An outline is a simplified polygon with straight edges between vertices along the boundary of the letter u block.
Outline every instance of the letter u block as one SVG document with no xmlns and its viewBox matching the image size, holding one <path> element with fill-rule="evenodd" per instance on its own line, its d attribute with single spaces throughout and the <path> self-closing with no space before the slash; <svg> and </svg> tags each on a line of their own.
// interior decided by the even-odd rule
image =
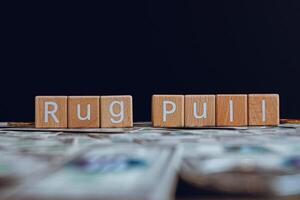
<svg viewBox="0 0 300 200">
<path fill-rule="evenodd" d="M 71 128 L 99 128 L 100 126 L 100 96 L 69 96 L 68 99 L 68 127 Z"/>
<path fill-rule="evenodd" d="M 183 127 L 184 125 L 184 95 L 153 95 L 152 98 L 152 123 L 154 127 Z"/>
<path fill-rule="evenodd" d="M 200 127 L 215 126 L 215 95 L 185 95 L 185 127 Z"/>
<path fill-rule="evenodd" d="M 132 96 L 128 95 L 123 95 L 125 96 L 101 96 L 101 128 L 120 128 L 131 127 L 133 126 L 132 101 Z"/>
<path fill-rule="evenodd" d="M 37 96 L 35 99 L 35 124 L 36 128 L 67 128 L 67 96 Z"/>
</svg>

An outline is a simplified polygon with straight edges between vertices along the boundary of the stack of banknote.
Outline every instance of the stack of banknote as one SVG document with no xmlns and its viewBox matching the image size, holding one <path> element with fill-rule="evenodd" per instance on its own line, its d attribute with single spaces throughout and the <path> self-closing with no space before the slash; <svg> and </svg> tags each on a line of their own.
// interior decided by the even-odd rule
<svg viewBox="0 0 300 200">
<path fill-rule="evenodd" d="M 207 191 L 214 193 L 248 195 L 262 197 L 300 197 L 300 124 L 282 124 L 277 127 L 235 127 L 219 128 L 183 129 L 154 128 L 148 123 L 136 123 L 134 128 L 118 129 L 37 129 L 28 124 L 14 124 L 2 123 L 0 130 L 0 199 L 37 199 L 41 200 L 48 199 L 147 199 L 160 200 L 179 198 L 175 196 L 178 179 L 193 186 L 194 190 Z"/>
</svg>

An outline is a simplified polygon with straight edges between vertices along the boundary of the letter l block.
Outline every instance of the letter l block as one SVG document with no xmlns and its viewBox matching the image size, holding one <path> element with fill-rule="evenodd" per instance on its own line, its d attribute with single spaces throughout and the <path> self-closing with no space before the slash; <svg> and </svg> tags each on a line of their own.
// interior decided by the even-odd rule
<svg viewBox="0 0 300 200">
<path fill-rule="evenodd" d="M 271 126 L 271 125 L 275 126 L 279 125 L 280 121 L 279 99 L 279 95 L 277 94 L 249 94 L 248 97 L 248 111 L 249 115 L 248 119 L 250 127 L 251 126 Z"/>
<path fill-rule="evenodd" d="M 248 115 L 247 111 L 248 106 L 247 101 L 247 95 L 243 94 L 239 94 L 233 95 L 227 94 L 221 95 L 223 94 L 219 94 L 217 95 L 216 96 L 216 122 L 217 126 L 247 126 L 248 122 Z"/>
<path fill-rule="evenodd" d="M 36 128 L 67 128 L 67 96 L 36 96 L 35 101 L 35 124 Z"/>
</svg>

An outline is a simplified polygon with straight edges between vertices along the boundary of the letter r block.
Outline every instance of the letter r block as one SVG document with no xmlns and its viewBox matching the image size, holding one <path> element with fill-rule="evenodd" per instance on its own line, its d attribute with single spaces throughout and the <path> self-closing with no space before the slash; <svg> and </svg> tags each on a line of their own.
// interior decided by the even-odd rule
<svg viewBox="0 0 300 200">
<path fill-rule="evenodd" d="M 185 95 L 185 127 L 200 127 L 215 126 L 215 95 Z"/>
<path fill-rule="evenodd" d="M 152 98 L 152 123 L 154 127 L 184 127 L 184 95 L 153 95 Z"/>
<path fill-rule="evenodd" d="M 36 128 L 67 128 L 67 96 L 37 96 L 35 99 L 35 124 Z"/>
<path fill-rule="evenodd" d="M 123 95 L 125 96 L 101 96 L 101 128 L 120 128 L 131 127 L 133 126 L 132 101 L 132 96 L 128 95 Z"/>
<path fill-rule="evenodd" d="M 250 127 L 251 126 L 261 126 L 265 125 L 266 126 L 271 125 L 275 126 L 279 124 L 280 119 L 279 112 L 279 95 L 277 94 L 249 94 L 248 97 L 248 111 L 249 115 L 248 119 Z"/>
<path fill-rule="evenodd" d="M 68 127 L 71 128 L 99 128 L 100 126 L 100 96 L 69 96 L 68 99 Z"/>
<path fill-rule="evenodd" d="M 247 95 L 242 94 L 239 94 L 235 95 L 216 95 L 216 122 L 217 126 L 247 126 L 248 122 L 248 118 L 247 109 L 248 106 L 247 101 Z"/>
</svg>

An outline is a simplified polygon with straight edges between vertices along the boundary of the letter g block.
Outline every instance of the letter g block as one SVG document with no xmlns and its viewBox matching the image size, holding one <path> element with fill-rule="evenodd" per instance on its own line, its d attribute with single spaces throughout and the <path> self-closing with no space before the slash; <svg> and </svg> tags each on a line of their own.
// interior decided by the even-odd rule
<svg viewBox="0 0 300 200">
<path fill-rule="evenodd" d="M 35 99 L 35 124 L 36 128 L 67 128 L 67 96 L 37 96 Z"/>
<path fill-rule="evenodd" d="M 119 128 L 132 127 L 133 125 L 132 101 L 132 96 L 128 95 L 123 95 L 125 96 L 101 96 L 101 128 Z"/>
<path fill-rule="evenodd" d="M 152 98 L 152 122 L 154 127 L 183 127 L 184 125 L 184 95 L 153 95 Z"/>
</svg>

